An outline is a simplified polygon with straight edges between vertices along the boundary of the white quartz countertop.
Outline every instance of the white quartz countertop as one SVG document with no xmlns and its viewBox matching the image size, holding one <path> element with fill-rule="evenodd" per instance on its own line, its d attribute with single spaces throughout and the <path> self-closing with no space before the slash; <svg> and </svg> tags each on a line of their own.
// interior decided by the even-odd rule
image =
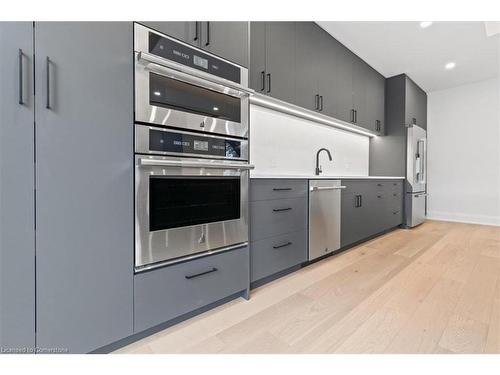
<svg viewBox="0 0 500 375">
<path fill-rule="evenodd" d="M 250 178 L 253 179 L 338 179 L 371 179 L 382 180 L 386 179 L 390 180 L 399 179 L 405 179 L 405 177 L 397 176 L 342 176 L 322 175 L 318 176 L 314 175 L 275 175 L 270 174 L 266 175 L 251 175 Z"/>
</svg>

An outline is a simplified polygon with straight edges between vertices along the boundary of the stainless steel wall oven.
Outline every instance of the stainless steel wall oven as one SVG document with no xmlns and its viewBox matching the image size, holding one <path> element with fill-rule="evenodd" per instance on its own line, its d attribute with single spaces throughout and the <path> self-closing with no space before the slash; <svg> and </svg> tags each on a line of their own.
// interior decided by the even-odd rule
<svg viewBox="0 0 500 375">
<path fill-rule="evenodd" d="M 134 29 L 135 65 L 135 266 L 137 272 L 242 246 L 248 242 L 248 197 L 249 171 L 252 167 L 248 162 L 248 128 L 249 94 L 246 69 L 137 24 Z"/>
<path fill-rule="evenodd" d="M 227 250 L 234 246 L 248 242 L 248 197 L 249 169 L 253 168 L 248 163 L 248 140 L 175 131 L 136 124 L 136 150 L 135 163 L 135 260 L 136 270 L 143 270 L 204 255 L 210 252 Z M 175 156 L 184 153 L 188 155 L 198 154 L 198 158 Z M 139 146 L 149 144 L 148 153 Z M 160 150 L 161 155 L 152 155 L 151 151 Z"/>
</svg>

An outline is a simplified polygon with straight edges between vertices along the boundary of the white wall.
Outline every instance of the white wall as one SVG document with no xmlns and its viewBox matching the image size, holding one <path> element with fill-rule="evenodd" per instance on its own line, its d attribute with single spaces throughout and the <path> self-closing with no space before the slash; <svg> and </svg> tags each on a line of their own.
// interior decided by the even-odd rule
<svg viewBox="0 0 500 375">
<path fill-rule="evenodd" d="M 326 154 L 322 153 L 320 162 L 323 170 L 323 175 L 350 176 L 368 176 L 369 148 L 369 138 L 365 136 L 356 134 L 305 120 L 251 104 L 250 113 L 250 161 L 256 168 L 250 174 L 255 175 L 267 175 L 271 174 L 288 175 L 313 175 L 315 171 L 315 159 L 317 150 L 322 147 L 328 148 L 332 152 L 333 162 L 329 162 Z"/>
<path fill-rule="evenodd" d="M 499 82 L 496 78 L 488 80 L 430 93 L 428 99 L 428 217 L 437 219 L 500 225 L 500 147 Z"/>
</svg>

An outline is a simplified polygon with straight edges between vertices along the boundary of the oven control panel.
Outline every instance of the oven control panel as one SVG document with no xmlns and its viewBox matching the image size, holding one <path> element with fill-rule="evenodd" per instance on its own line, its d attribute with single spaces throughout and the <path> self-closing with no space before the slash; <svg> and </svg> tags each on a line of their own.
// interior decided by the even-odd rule
<svg viewBox="0 0 500 375">
<path fill-rule="evenodd" d="M 241 83 L 241 69 L 237 66 L 203 52 L 199 49 L 193 48 L 167 37 L 165 37 L 153 32 L 149 32 L 149 53 L 168 59 L 195 69 L 203 71 L 237 83 Z"/>
<path fill-rule="evenodd" d="M 242 159 L 242 143 L 247 142 L 246 140 L 239 140 L 220 137 L 200 135 L 185 132 L 167 131 L 148 127 L 149 131 L 148 138 L 148 153 L 153 153 L 183 155 L 187 156 L 191 155 L 220 158 L 233 159 Z"/>
</svg>

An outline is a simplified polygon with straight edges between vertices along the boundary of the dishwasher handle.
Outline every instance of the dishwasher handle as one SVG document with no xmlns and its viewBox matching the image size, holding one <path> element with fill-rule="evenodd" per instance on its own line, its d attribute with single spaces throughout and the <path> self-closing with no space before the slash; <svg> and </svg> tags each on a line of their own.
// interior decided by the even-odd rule
<svg viewBox="0 0 500 375">
<path fill-rule="evenodd" d="M 337 190 L 344 189 L 347 187 L 345 186 L 331 186 L 327 187 L 311 187 L 310 190 L 311 192 L 315 191 L 330 190 Z"/>
</svg>

